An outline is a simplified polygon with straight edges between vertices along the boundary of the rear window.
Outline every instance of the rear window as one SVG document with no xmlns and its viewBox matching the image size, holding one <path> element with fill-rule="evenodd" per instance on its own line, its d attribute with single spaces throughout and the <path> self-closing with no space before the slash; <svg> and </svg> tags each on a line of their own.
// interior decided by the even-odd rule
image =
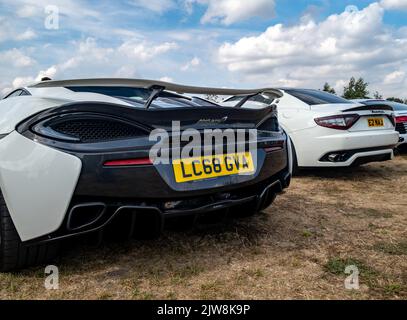
<svg viewBox="0 0 407 320">
<path fill-rule="evenodd" d="M 102 86 L 71 86 L 66 88 L 72 91 L 76 92 L 97 93 L 121 99 L 138 107 L 142 107 L 151 95 L 152 91 L 151 89 L 143 88 Z M 163 91 L 152 103 L 150 107 L 161 108 L 188 107 L 213 106 L 215 104 L 197 97 L 191 98 L 185 96 L 174 94 L 170 92 Z"/>
<path fill-rule="evenodd" d="M 348 100 L 332 94 L 322 91 L 317 90 L 299 89 L 285 89 L 285 92 L 295 97 L 300 100 L 309 105 L 332 104 L 354 104 Z"/>
<path fill-rule="evenodd" d="M 32 95 L 29 92 L 24 89 L 18 89 L 14 91 L 2 98 L 3 99 L 11 98 L 12 97 L 23 96 L 27 96 Z"/>
<path fill-rule="evenodd" d="M 114 97 L 120 97 L 132 99 L 140 101 L 147 101 L 147 100 L 151 93 L 151 90 L 143 88 L 120 87 L 98 86 L 80 86 L 76 87 L 72 86 L 66 88 L 75 92 L 79 92 L 96 93 Z"/>
<path fill-rule="evenodd" d="M 261 94 L 257 94 L 257 95 L 252 96 L 247 100 L 243 106 L 245 108 L 249 108 L 254 109 L 263 108 L 266 106 L 271 105 L 274 101 L 276 99 Z M 222 102 L 222 106 L 234 107 L 246 96 L 236 96 L 229 98 Z"/>
</svg>

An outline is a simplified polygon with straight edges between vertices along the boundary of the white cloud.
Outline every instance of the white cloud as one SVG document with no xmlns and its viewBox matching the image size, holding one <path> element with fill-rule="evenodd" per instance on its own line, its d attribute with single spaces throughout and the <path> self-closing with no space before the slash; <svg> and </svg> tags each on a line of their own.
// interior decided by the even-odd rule
<svg viewBox="0 0 407 320">
<path fill-rule="evenodd" d="M 15 67 L 16 68 L 24 68 L 29 67 L 35 64 L 35 60 L 25 54 L 20 50 L 15 48 L 12 49 L 4 51 L 0 51 L 0 59 L 2 63 L 2 64 Z"/>
<path fill-rule="evenodd" d="M 39 11 L 39 7 L 32 5 L 22 5 L 21 7 L 20 5 L 16 12 L 19 17 L 23 18 L 32 17 L 38 14 L 40 10 Z"/>
<path fill-rule="evenodd" d="M 12 88 L 8 87 L 5 87 L 1 89 L 1 94 L 0 98 L 1 98 L 7 94 L 11 91 L 12 91 Z"/>
<path fill-rule="evenodd" d="M 47 77 L 53 79 L 57 72 L 57 68 L 56 66 L 52 66 L 45 70 L 41 70 L 38 74 L 35 80 L 36 81 L 41 81 L 42 78 Z"/>
<path fill-rule="evenodd" d="M 74 43 L 74 47 L 69 50 L 65 49 L 59 60 L 60 62 L 37 72 L 35 77 L 34 75 L 24 76 L 24 75 L 15 77 L 11 85 L 14 88 L 26 85 L 45 77 L 55 78 L 56 76 L 64 78 L 75 77 L 117 77 L 132 78 L 138 76 L 137 70 L 144 67 L 147 61 L 150 67 L 159 69 L 154 61 L 161 55 L 179 47 L 175 42 L 154 43 L 147 41 L 141 41 L 131 40 L 115 46 L 101 46 L 95 38 L 88 38 L 82 41 Z M 0 59 L 3 65 L 12 65 L 16 67 L 27 67 L 33 65 L 35 61 L 17 49 L 13 49 L 4 52 L 0 52 Z M 10 84 L 5 83 L 0 86 L 3 88 L 9 88 Z"/>
<path fill-rule="evenodd" d="M 200 65 L 201 62 L 199 58 L 195 57 L 190 61 L 186 63 L 186 64 L 181 67 L 182 72 L 183 71 L 186 71 L 192 68 L 194 68 Z"/>
<path fill-rule="evenodd" d="M 209 6 L 201 19 L 201 23 L 220 23 L 225 25 L 229 25 L 255 17 L 259 17 L 269 19 L 275 16 L 275 0 L 247 0 L 243 1 L 229 0 L 185 0 L 185 6 L 188 13 L 192 13 L 192 4 L 196 3 Z"/>
<path fill-rule="evenodd" d="M 183 4 L 184 8 L 188 14 L 192 14 L 193 12 L 193 6 L 196 1 L 197 3 L 197 0 L 184 0 Z"/>
<path fill-rule="evenodd" d="M 3 3 L 11 5 L 16 8 L 16 12 L 18 16 L 26 18 L 26 17 L 41 16 L 42 19 L 45 15 L 45 8 L 50 5 L 57 5 L 60 14 L 70 17 L 75 18 L 93 17 L 96 18 L 101 16 L 100 12 L 99 12 L 81 0 L 71 1 L 73 0 L 59 0 L 54 2 L 47 0 L 2 0 Z"/>
<path fill-rule="evenodd" d="M 53 78 L 57 72 L 56 66 L 52 66 L 46 70 L 42 70 L 38 73 L 36 77 L 31 76 L 21 77 L 16 77 L 12 82 L 12 88 L 5 88 L 1 91 L 5 94 L 5 93 L 17 88 L 23 87 L 33 83 L 36 82 L 40 81 L 43 77 L 48 77 Z"/>
<path fill-rule="evenodd" d="M 384 79 L 384 83 L 387 84 L 395 84 L 402 83 L 405 79 L 406 73 L 403 71 L 394 71 L 394 72 L 387 74 Z"/>
<path fill-rule="evenodd" d="M 106 23 L 102 23 L 103 17 L 103 10 L 108 11 L 109 9 L 105 6 L 111 6 L 110 4 L 94 6 L 84 0 L 59 0 L 55 1 L 43 0 L 1 0 L 1 4 L 2 10 L 0 18 L 0 42 L 9 41 L 25 41 L 30 40 L 47 32 L 47 37 L 51 37 L 58 34 L 58 31 L 51 34 L 44 27 L 44 21 L 49 14 L 45 10 L 47 6 L 54 5 L 58 7 L 60 20 L 60 28 L 66 30 L 72 30 L 84 32 L 86 34 L 92 33 L 103 35 L 111 34 L 111 29 L 109 25 L 105 27 Z"/>
<path fill-rule="evenodd" d="M 168 82 L 174 82 L 173 78 L 167 76 L 163 76 L 165 77 L 161 77 L 159 80 L 161 81 Z"/>
<path fill-rule="evenodd" d="M 115 72 L 113 76 L 115 77 L 122 78 L 133 78 L 137 77 L 137 68 L 133 65 L 130 63 L 129 63 L 122 66 Z"/>
<path fill-rule="evenodd" d="M 33 39 L 37 37 L 37 34 L 31 29 L 27 29 L 27 30 L 20 34 L 16 35 L 15 39 L 19 41 L 25 41 Z"/>
<path fill-rule="evenodd" d="M 156 13 L 161 14 L 167 11 L 175 8 L 176 6 L 175 2 L 172 0 L 132 0 L 131 3 L 132 4 L 137 7 L 146 9 L 152 11 Z"/>
<path fill-rule="evenodd" d="M 395 10 L 399 9 L 403 10 L 407 10 L 407 1 L 405 0 L 381 0 L 380 3 L 383 8 L 391 10 Z"/>
<path fill-rule="evenodd" d="M 13 89 L 21 87 L 23 87 L 34 82 L 36 80 L 32 77 L 28 76 L 29 77 L 17 77 L 13 80 L 12 85 Z"/>
<path fill-rule="evenodd" d="M 177 49 L 178 45 L 174 42 L 166 42 L 161 44 L 153 45 L 146 42 L 140 42 L 139 40 L 135 41 L 130 40 L 123 43 L 118 49 L 118 51 L 127 56 L 133 58 L 143 61 L 150 59 L 156 56 L 167 52 L 173 50 Z"/>
<path fill-rule="evenodd" d="M 167 42 L 156 44 L 145 41 L 131 40 L 125 42 L 116 47 L 110 46 L 105 47 L 99 45 L 95 38 L 88 38 L 76 44 L 76 50 L 71 57 L 59 65 L 59 69 L 64 72 L 68 72 L 71 70 L 82 70 L 94 68 L 95 69 L 100 68 L 99 73 L 104 69 L 107 74 L 111 67 L 116 68 L 114 75 L 121 77 L 132 77 L 137 74 L 135 66 L 139 66 L 139 64 L 160 55 L 177 48 L 177 44 L 173 42 Z"/>
<path fill-rule="evenodd" d="M 4 17 L 0 17 L 0 42 L 9 41 L 24 41 L 31 40 L 37 37 L 37 33 L 32 29 L 28 28 L 21 30 L 17 27 L 13 25 L 11 20 Z"/>
<path fill-rule="evenodd" d="M 307 22 L 303 21 L 296 25 L 288 26 L 279 24 L 269 27 L 264 33 L 250 37 L 244 37 L 233 43 L 225 43 L 218 49 L 218 61 L 230 71 L 241 75 L 246 81 L 264 85 L 275 85 L 279 86 L 290 85 L 320 88 L 326 80 L 340 86 L 352 76 L 362 76 L 380 91 L 384 91 L 406 95 L 403 86 L 381 86 L 385 77 L 396 70 L 407 70 L 407 37 L 403 38 L 396 36 L 397 31 L 386 27 L 383 22 L 384 10 L 378 3 L 374 3 L 362 10 L 357 9 L 347 10 L 340 14 L 333 14 L 318 24 L 311 20 Z M 341 91 L 343 87 L 336 87 Z"/>
</svg>

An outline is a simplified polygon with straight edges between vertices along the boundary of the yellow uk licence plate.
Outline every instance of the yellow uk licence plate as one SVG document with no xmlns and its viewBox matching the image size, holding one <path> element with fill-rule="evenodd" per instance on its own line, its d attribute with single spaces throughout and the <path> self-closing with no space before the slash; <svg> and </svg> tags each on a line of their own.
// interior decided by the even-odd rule
<svg viewBox="0 0 407 320">
<path fill-rule="evenodd" d="M 367 120 L 368 122 L 368 126 L 371 127 L 383 127 L 384 125 L 384 118 L 369 118 Z"/>
<path fill-rule="evenodd" d="M 206 156 L 173 160 L 173 168 L 176 182 L 179 183 L 197 180 L 209 179 L 210 178 L 239 174 L 250 174 L 255 172 L 252 155 L 249 151 L 240 153 Z"/>
</svg>

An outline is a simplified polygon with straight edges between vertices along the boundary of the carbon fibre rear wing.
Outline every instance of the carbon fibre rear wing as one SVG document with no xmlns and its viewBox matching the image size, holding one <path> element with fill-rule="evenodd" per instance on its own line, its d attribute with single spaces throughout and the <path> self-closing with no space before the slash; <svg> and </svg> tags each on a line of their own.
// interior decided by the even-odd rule
<svg viewBox="0 0 407 320">
<path fill-rule="evenodd" d="M 274 88 L 242 89 L 235 89 L 191 86 L 182 85 L 161 81 L 141 79 L 104 78 L 99 78 L 97 79 L 83 79 L 61 80 L 48 80 L 39 82 L 28 87 L 35 88 L 66 87 L 73 86 L 123 86 L 144 88 L 152 90 L 150 95 L 145 104 L 145 108 L 148 109 L 155 98 L 157 98 L 162 91 L 169 91 L 181 94 L 207 94 L 211 95 L 246 96 L 235 107 L 240 107 L 252 97 L 261 94 L 265 94 L 276 99 L 282 97 L 283 93 L 279 90 Z"/>
</svg>

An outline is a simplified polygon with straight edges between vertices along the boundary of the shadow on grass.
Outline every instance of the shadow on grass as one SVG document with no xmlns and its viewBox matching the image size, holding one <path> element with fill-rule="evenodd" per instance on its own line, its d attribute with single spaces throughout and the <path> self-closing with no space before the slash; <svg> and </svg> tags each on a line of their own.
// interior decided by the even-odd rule
<svg viewBox="0 0 407 320">
<path fill-rule="evenodd" d="M 301 169 L 295 177 L 314 177 L 328 179 L 346 180 L 344 181 L 358 180 L 362 181 L 371 179 L 372 178 L 382 178 L 389 179 L 398 178 L 402 176 L 407 176 L 407 170 L 404 169 L 397 166 L 388 166 L 386 162 L 367 164 L 353 167 L 321 168 L 307 168 Z M 396 159 L 403 159 L 407 160 L 407 153 L 396 156 Z"/>
</svg>

